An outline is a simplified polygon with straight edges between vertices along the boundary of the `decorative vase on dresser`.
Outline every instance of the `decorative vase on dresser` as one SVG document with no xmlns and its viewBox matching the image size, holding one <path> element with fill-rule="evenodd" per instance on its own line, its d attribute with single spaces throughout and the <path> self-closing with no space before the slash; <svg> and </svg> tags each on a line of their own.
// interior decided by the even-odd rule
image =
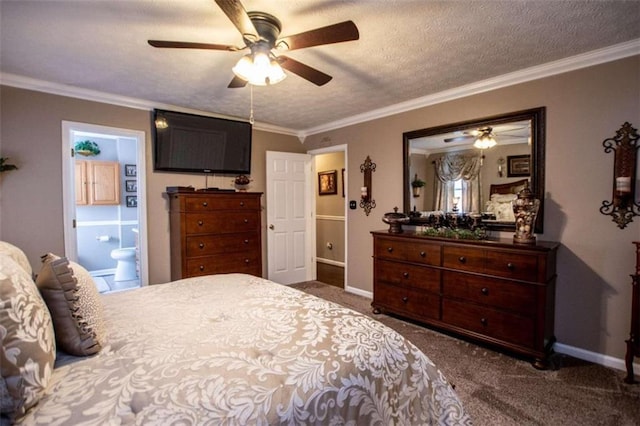
<svg viewBox="0 0 640 426">
<path fill-rule="evenodd" d="M 185 191 L 167 192 L 170 202 L 171 277 L 172 280 L 211 274 L 236 272 L 262 276 L 261 211 L 260 201 L 262 193 L 248 192 L 227 192 L 195 191 Z"/>
<path fill-rule="evenodd" d="M 464 240 L 423 236 L 416 233 L 391 234 L 386 231 L 372 232 L 374 243 L 374 313 L 386 312 L 417 321 L 428 326 L 532 358 L 534 368 L 543 369 L 548 366 L 548 357 L 554 342 L 554 317 L 557 243 L 539 241 L 535 244 L 515 244 L 511 239 L 489 240 Z"/>
</svg>

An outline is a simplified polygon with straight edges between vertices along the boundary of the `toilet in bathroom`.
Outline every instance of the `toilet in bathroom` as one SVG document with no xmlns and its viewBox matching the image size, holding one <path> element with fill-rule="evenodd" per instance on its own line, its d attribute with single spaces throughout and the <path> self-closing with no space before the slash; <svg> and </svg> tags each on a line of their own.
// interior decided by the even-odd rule
<svg viewBox="0 0 640 426">
<path fill-rule="evenodd" d="M 118 262 L 117 263 L 114 281 L 128 281 L 137 279 L 135 246 L 111 250 L 111 257 Z"/>
</svg>

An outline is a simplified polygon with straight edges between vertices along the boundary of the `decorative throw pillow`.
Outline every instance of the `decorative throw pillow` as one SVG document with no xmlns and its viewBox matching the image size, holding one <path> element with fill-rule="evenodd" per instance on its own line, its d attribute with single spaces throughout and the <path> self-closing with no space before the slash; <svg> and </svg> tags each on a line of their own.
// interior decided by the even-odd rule
<svg viewBox="0 0 640 426">
<path fill-rule="evenodd" d="M 101 350 L 104 340 L 103 308 L 98 291 L 88 271 L 78 264 L 52 254 L 48 254 L 42 257 L 43 266 L 36 280 L 37 285 L 51 313 L 59 349 L 72 355 L 81 356 L 93 355 Z"/>
<path fill-rule="evenodd" d="M 3 395 L 1 402 L 3 421 L 8 419 L 10 423 L 19 418 L 37 403 L 48 384 L 53 370 L 56 356 L 55 338 L 50 314 L 31 277 L 23 267 L 6 254 L 0 253 L 0 368 L 2 379 L 1 387 Z"/>
<path fill-rule="evenodd" d="M 0 241 L 0 253 L 6 254 L 13 259 L 31 276 L 33 272 L 29 261 L 27 257 L 23 251 L 19 248 L 9 243 L 4 241 Z"/>
</svg>

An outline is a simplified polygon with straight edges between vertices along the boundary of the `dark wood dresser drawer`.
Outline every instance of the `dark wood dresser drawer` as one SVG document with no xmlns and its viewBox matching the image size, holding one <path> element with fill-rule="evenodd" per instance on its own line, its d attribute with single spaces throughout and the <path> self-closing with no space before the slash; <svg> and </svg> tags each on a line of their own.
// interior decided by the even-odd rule
<svg viewBox="0 0 640 426">
<path fill-rule="evenodd" d="M 374 256 L 381 259 L 402 260 L 406 260 L 406 243 L 402 241 L 397 240 L 388 238 L 379 238 L 376 242 L 374 249 Z"/>
<path fill-rule="evenodd" d="M 532 302 L 536 300 L 536 289 L 534 285 L 517 283 L 512 281 L 493 279 L 481 276 L 471 274 L 448 271 L 443 271 L 442 295 L 446 297 L 462 299 L 518 313 L 530 315 L 535 313 L 536 305 Z"/>
<path fill-rule="evenodd" d="M 484 251 L 481 249 L 473 247 L 465 247 L 452 245 L 443 247 L 443 267 L 448 268 L 467 271 L 482 272 L 485 264 L 485 258 Z"/>
<path fill-rule="evenodd" d="M 439 319 L 440 303 L 440 299 L 438 295 L 411 288 L 383 283 L 377 283 L 374 292 L 374 301 L 377 305 L 388 309 L 392 312 L 403 314 L 416 319 Z"/>
<path fill-rule="evenodd" d="M 485 307 L 447 299 L 443 299 L 442 304 L 442 320 L 447 323 L 456 326 L 494 338 L 529 348 L 534 347 L 534 322 L 532 318 Z"/>
<path fill-rule="evenodd" d="M 408 261 L 426 265 L 439 266 L 441 262 L 441 245 L 439 244 L 422 242 L 422 243 L 410 242 L 406 244 L 405 252 L 406 250 L 406 258 Z"/>
<path fill-rule="evenodd" d="M 199 235 L 186 237 L 186 254 L 189 258 L 193 257 L 234 252 L 253 251 L 261 251 L 261 246 L 260 235 L 256 232 L 251 232 L 247 233 L 230 234 L 212 235 Z"/>
<path fill-rule="evenodd" d="M 538 267 L 537 256 L 528 254 L 515 253 L 506 251 L 493 251 L 486 254 L 485 272 L 489 274 L 512 279 L 527 280 L 536 280 Z"/>
<path fill-rule="evenodd" d="M 261 275 L 261 271 L 255 271 L 260 266 L 262 260 L 258 257 L 259 253 L 252 252 L 242 253 L 229 253 L 211 256 L 205 256 L 187 259 L 186 266 L 188 276 L 197 276 L 230 272 L 243 272 Z"/>
<path fill-rule="evenodd" d="M 419 289 L 436 293 L 440 293 L 440 275 L 441 271 L 438 269 L 421 267 L 409 264 L 390 261 L 381 260 L 376 262 L 375 266 L 377 279 L 388 283 L 404 285 Z"/>
<path fill-rule="evenodd" d="M 187 234 L 194 234 L 217 233 L 216 234 L 256 231 L 260 230 L 260 216 L 253 212 L 237 212 L 221 211 L 213 213 L 188 213 L 184 214 L 185 228 Z"/>
<path fill-rule="evenodd" d="M 254 197 L 247 197 L 235 195 L 231 197 L 210 197 L 204 196 L 192 197 L 186 196 L 184 199 L 184 207 L 185 211 L 190 211 L 195 212 L 202 211 L 225 210 L 260 210 L 260 200 Z"/>
</svg>

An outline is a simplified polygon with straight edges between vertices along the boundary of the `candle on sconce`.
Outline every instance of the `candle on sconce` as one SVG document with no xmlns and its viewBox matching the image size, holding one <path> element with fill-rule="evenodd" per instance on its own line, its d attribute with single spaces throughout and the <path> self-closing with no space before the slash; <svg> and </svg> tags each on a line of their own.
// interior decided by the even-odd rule
<svg viewBox="0 0 640 426">
<path fill-rule="evenodd" d="M 368 194 L 368 191 L 366 186 L 362 187 L 361 188 L 361 197 L 362 199 L 366 199 Z"/>
<path fill-rule="evenodd" d="M 621 177 L 617 177 L 616 180 L 616 191 L 623 194 L 626 194 L 631 192 L 631 177 L 625 176 Z"/>
</svg>

